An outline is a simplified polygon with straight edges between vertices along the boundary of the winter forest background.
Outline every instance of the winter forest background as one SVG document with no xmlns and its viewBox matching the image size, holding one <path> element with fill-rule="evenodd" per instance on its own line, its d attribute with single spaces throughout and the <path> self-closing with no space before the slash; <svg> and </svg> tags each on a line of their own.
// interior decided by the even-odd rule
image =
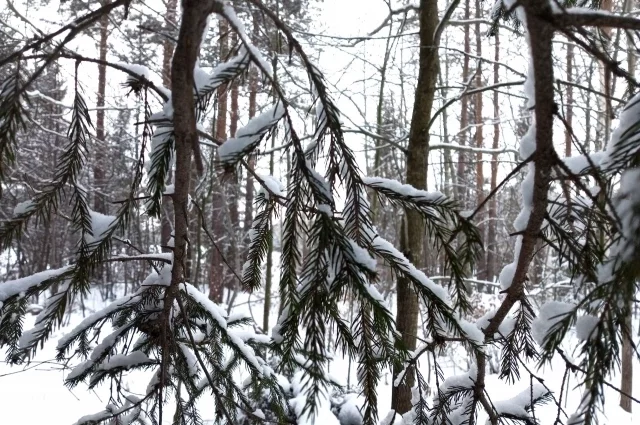
<svg viewBox="0 0 640 425">
<path fill-rule="evenodd" d="M 640 419 L 637 289 L 640 276 L 640 85 L 636 70 L 640 37 L 640 6 L 635 0 L 99 0 L 0 0 L 0 353 L 0 424 L 343 424 L 632 424 Z"/>
</svg>

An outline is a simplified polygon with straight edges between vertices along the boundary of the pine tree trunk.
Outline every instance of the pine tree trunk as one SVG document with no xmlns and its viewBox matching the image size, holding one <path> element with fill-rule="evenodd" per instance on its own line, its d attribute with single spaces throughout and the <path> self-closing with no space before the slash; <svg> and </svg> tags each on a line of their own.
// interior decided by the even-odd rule
<svg viewBox="0 0 640 425">
<path fill-rule="evenodd" d="M 161 244 L 163 252 L 168 252 L 171 250 L 168 245 L 171 237 L 172 226 L 171 224 L 173 215 L 170 203 L 163 203 L 163 213 L 161 217 Z M 171 61 L 173 54 L 173 41 L 165 38 L 163 45 L 163 63 L 162 74 L 163 86 L 170 89 L 171 87 Z M 170 0 L 167 2 L 166 19 L 169 25 L 177 25 L 176 16 L 177 0 Z"/>
<path fill-rule="evenodd" d="M 570 84 L 567 86 L 566 99 L 566 106 L 565 119 L 567 124 L 567 128 L 565 128 L 565 157 L 571 156 L 572 148 L 572 135 L 571 133 L 573 117 L 573 88 Z M 574 47 L 570 40 L 567 49 L 566 58 L 567 62 L 566 67 L 566 76 L 569 83 L 573 83 L 573 65 Z"/>
<path fill-rule="evenodd" d="M 167 88 L 171 88 L 171 61 L 173 54 L 174 44 L 172 40 L 166 38 L 163 43 L 163 59 L 162 76 L 163 86 Z M 169 26 L 173 27 L 177 24 L 176 20 L 177 0 L 167 0 L 166 13 L 165 18 Z"/>
<path fill-rule="evenodd" d="M 460 150 L 458 153 L 457 178 L 457 198 L 463 206 L 466 202 L 466 181 L 465 174 L 467 157 L 464 151 Z M 466 145 L 467 138 L 466 136 L 469 124 L 468 109 L 468 96 L 464 96 L 461 100 L 461 109 L 459 143 L 462 147 Z M 469 56 L 471 52 L 470 47 L 470 30 L 469 25 L 464 25 L 464 54 L 463 61 L 462 80 L 464 84 L 468 83 L 469 73 Z M 470 17 L 470 0 L 465 0 L 464 20 L 468 21 Z"/>
<path fill-rule="evenodd" d="M 626 319 L 626 325 L 628 329 L 628 335 L 623 335 L 621 359 L 621 384 L 620 388 L 622 393 L 620 400 L 620 407 L 627 412 L 632 413 L 632 399 L 628 396 L 632 396 L 633 390 L 633 371 L 634 345 L 631 339 L 633 332 L 632 314 L 634 307 L 633 301 L 630 301 L 629 310 L 630 313 Z"/>
<path fill-rule="evenodd" d="M 227 229 L 227 233 L 226 238 L 230 240 L 228 255 L 228 260 L 231 267 L 238 273 L 240 269 L 240 256 L 238 243 L 240 234 L 239 217 L 239 191 L 240 189 L 239 176 L 234 173 L 227 181 L 225 186 L 226 198 L 229 208 L 230 222 L 231 228 Z M 235 80 L 231 85 L 230 114 L 230 121 L 229 125 L 230 137 L 235 137 L 238 128 L 239 110 L 238 100 L 239 94 L 238 80 Z M 229 311 L 232 308 L 239 289 L 239 284 L 233 272 L 228 271 L 225 285 L 228 289 L 230 295 L 227 303 Z M 237 35 L 233 32 L 231 44 L 232 46 L 237 44 Z"/>
<path fill-rule="evenodd" d="M 475 97 L 474 111 L 475 135 L 475 146 L 482 149 L 484 144 L 483 133 L 483 120 L 482 116 L 483 110 L 483 93 L 478 93 Z M 484 189 L 483 156 L 481 152 L 476 152 L 476 205 L 480 205 L 484 198 Z M 480 23 L 482 17 L 481 0 L 475 0 L 475 6 L 476 10 L 475 17 L 477 21 L 475 26 L 476 44 L 476 53 L 477 57 L 482 57 L 482 41 Z M 487 266 L 486 262 L 478 261 L 479 268 L 477 272 L 478 279 L 483 280 L 488 280 Z M 475 85 L 478 89 L 483 85 L 482 74 L 482 61 L 478 61 L 478 70 L 476 70 L 476 76 Z M 484 214 L 480 212 L 477 219 L 480 224 L 479 230 L 482 234 L 486 226 L 483 224 L 484 220 Z M 482 288 L 477 289 L 482 290 Z"/>
<path fill-rule="evenodd" d="M 605 96 L 602 100 L 605 105 L 600 109 L 603 114 L 603 119 L 600 127 L 601 131 L 600 137 L 595 140 L 596 150 L 602 150 L 611 133 L 612 107 L 610 96 Z M 599 68 L 600 66 L 601 91 L 607 95 L 611 95 L 612 83 L 612 73 L 609 67 L 600 61 Z M 607 27 L 603 27 L 600 31 L 601 37 L 601 41 L 605 52 L 611 45 L 611 28 Z M 609 12 L 613 11 L 613 0 L 602 0 L 601 5 L 602 10 Z"/>
<path fill-rule="evenodd" d="M 246 236 L 248 236 L 248 232 L 251 227 L 253 220 L 254 181 L 252 173 L 248 171 L 246 180 L 245 199 L 244 231 Z M 257 108 L 257 103 L 258 77 L 256 68 L 252 68 L 250 71 L 249 80 L 249 120 L 255 116 Z M 255 159 L 252 155 L 248 161 L 249 168 L 252 169 L 255 165 Z"/>
<path fill-rule="evenodd" d="M 380 69 L 380 82 L 378 96 L 378 100 L 376 112 L 376 132 L 378 136 L 384 135 L 383 122 L 384 94 L 386 87 L 387 69 L 391 52 L 390 46 L 391 44 L 391 34 L 392 26 L 389 27 L 389 36 L 386 41 L 385 52 L 382 66 Z M 378 176 L 382 176 L 381 168 L 382 164 L 382 147 L 386 142 L 377 136 L 374 140 L 374 158 L 373 175 Z M 378 216 L 379 202 L 378 197 L 372 192 L 371 202 L 371 212 L 372 220 L 375 224 Z"/>
<path fill-rule="evenodd" d="M 225 272 L 223 262 L 223 246 L 218 243 L 225 231 L 224 220 L 225 211 L 223 187 L 214 171 L 213 176 L 215 186 L 213 191 L 212 202 L 212 233 L 217 245 L 211 248 L 212 256 L 210 274 L 209 298 L 215 302 L 222 303 L 224 294 L 225 276 Z M 217 114 L 217 118 L 215 124 L 215 137 L 219 140 L 223 141 L 227 139 L 226 126 L 227 128 L 227 86 L 221 86 L 218 91 Z M 219 49 L 220 61 L 224 61 L 228 54 L 228 23 L 222 19 L 219 23 Z"/>
<path fill-rule="evenodd" d="M 495 195 L 490 198 L 488 214 L 489 218 L 487 240 L 487 280 L 493 281 L 497 274 L 497 260 L 496 251 L 497 245 L 496 241 L 497 229 L 497 200 Z M 492 149 L 496 150 L 499 148 L 500 130 L 499 117 L 500 119 L 499 95 L 498 91 L 494 91 L 493 96 L 493 110 L 494 120 Z M 497 30 L 495 36 L 495 45 L 493 74 L 493 84 L 499 83 L 499 67 L 500 51 L 499 30 Z M 498 161 L 498 154 L 493 152 L 491 162 L 491 183 L 490 181 L 491 193 L 497 188 Z"/>
<path fill-rule="evenodd" d="M 182 21 L 175 53 L 173 57 L 171 74 L 172 100 L 174 111 L 175 154 L 176 162 L 173 202 L 174 206 L 174 232 L 175 243 L 171 285 L 167 292 L 163 317 L 167 323 L 163 328 L 166 333 L 171 314 L 170 310 L 177 295 L 178 285 L 184 281 L 186 272 L 185 265 L 187 254 L 189 235 L 189 221 L 188 208 L 190 185 L 192 174 L 192 155 L 193 147 L 198 141 L 195 110 L 195 103 L 193 94 L 194 80 L 193 72 L 198 55 L 199 48 L 208 17 L 219 3 L 213 1 L 189 0 L 182 0 Z M 163 361 L 168 359 L 163 356 Z"/>
<path fill-rule="evenodd" d="M 623 337 L 622 343 L 621 364 L 621 390 L 632 397 L 633 387 L 633 369 L 634 347 L 633 342 L 631 338 L 633 334 L 633 318 L 634 302 L 630 301 L 629 310 L 630 314 L 627 318 L 627 325 L 629 334 L 627 338 Z M 627 57 L 628 71 L 631 76 L 635 76 L 636 66 L 636 58 L 634 48 L 630 47 L 627 52 Z M 625 395 L 621 395 L 620 403 L 620 407 L 624 410 L 630 413 L 632 412 L 632 399 Z M 630 12 L 636 4 L 636 0 L 625 0 L 624 8 L 626 12 Z M 632 36 L 628 36 L 628 46 L 634 46 Z M 632 93 L 632 88 L 629 86 L 629 93 Z"/>
<path fill-rule="evenodd" d="M 267 250 L 265 284 L 264 291 L 265 291 L 263 309 L 263 332 L 268 333 L 269 331 L 269 320 L 271 305 L 271 294 L 273 283 L 272 273 L 273 265 L 273 234 L 272 237 L 269 241 Z M 270 157 L 269 170 L 271 176 L 274 172 L 274 152 L 271 152 Z M 272 149 L 275 145 L 275 138 L 272 138 Z M 272 228 L 271 216 L 269 226 Z M 282 308 L 282 303 L 280 303 L 280 308 Z"/>
<path fill-rule="evenodd" d="M 105 173 L 104 168 L 106 160 L 104 155 L 105 145 L 105 113 L 104 108 L 105 104 L 106 84 L 106 66 L 104 63 L 106 60 L 108 44 L 108 34 L 109 14 L 104 14 L 100 20 L 99 59 L 104 62 L 98 65 L 98 84 L 96 120 L 96 134 L 97 144 L 95 150 L 93 168 L 94 190 L 94 210 L 104 214 L 106 213 L 105 186 Z M 109 4 L 112 0 L 102 0 L 102 6 Z"/>
<path fill-rule="evenodd" d="M 419 189 L 426 189 L 429 139 L 429 126 L 439 68 L 438 51 L 434 43 L 434 33 L 439 21 L 437 2 L 429 0 L 420 0 L 420 40 L 419 71 L 410 131 L 406 166 L 407 170 L 406 182 Z M 406 348 L 413 351 L 416 347 L 416 338 L 418 331 L 419 302 L 410 282 L 404 279 L 397 279 L 397 311 L 396 324 Z M 424 223 L 419 213 L 408 209 L 405 213 L 405 222 L 400 244 L 405 255 L 418 268 L 423 268 Z M 415 381 L 414 370 L 409 370 L 402 384 L 392 387 L 392 408 L 401 415 L 411 409 L 411 388 Z M 402 367 L 395 367 L 394 378 L 402 371 Z"/>
</svg>

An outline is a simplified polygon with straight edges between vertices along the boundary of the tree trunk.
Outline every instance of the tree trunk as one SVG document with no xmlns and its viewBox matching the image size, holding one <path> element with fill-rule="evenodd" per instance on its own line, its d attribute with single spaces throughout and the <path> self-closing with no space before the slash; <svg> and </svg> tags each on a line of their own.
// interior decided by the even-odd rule
<svg viewBox="0 0 640 425">
<path fill-rule="evenodd" d="M 246 180 L 245 203 L 244 230 L 246 238 L 248 236 L 248 232 L 251 227 L 253 220 L 253 214 L 254 186 L 253 175 L 248 171 Z M 257 101 L 258 79 L 257 70 L 252 67 L 249 73 L 249 120 L 255 116 L 257 108 Z M 251 156 L 248 161 L 249 168 L 253 169 L 255 162 L 255 157 Z"/>
<path fill-rule="evenodd" d="M 497 228 L 497 200 L 495 194 L 490 198 L 488 215 L 489 217 L 487 241 L 486 245 L 487 255 L 487 280 L 493 281 L 497 274 L 496 242 Z M 497 89 L 493 94 L 493 110 L 494 120 L 492 149 L 497 150 L 499 147 L 500 131 L 499 116 L 500 118 L 499 95 Z M 495 47 L 493 73 L 493 84 L 499 83 L 499 67 L 500 51 L 499 30 L 496 30 L 495 39 Z M 498 154 L 493 152 L 491 162 L 491 183 L 490 181 L 491 193 L 497 188 L 498 161 Z"/>
<path fill-rule="evenodd" d="M 171 237 L 172 225 L 171 225 L 173 214 L 169 203 L 163 203 L 163 213 L 161 217 L 161 244 L 163 252 L 170 252 L 169 243 Z M 165 39 L 163 45 L 163 65 L 162 74 L 163 86 L 171 90 L 171 61 L 173 54 L 174 45 L 172 40 Z M 167 2 L 166 19 L 169 25 L 177 25 L 176 16 L 177 0 L 170 0 Z"/>
<path fill-rule="evenodd" d="M 265 279 L 263 313 L 263 331 L 268 334 L 269 332 L 269 320 L 271 305 L 271 294 L 273 283 L 272 271 L 273 267 L 273 234 L 268 243 L 266 259 L 266 272 Z M 269 171 L 272 176 L 274 172 L 274 152 L 272 151 L 270 155 Z M 272 218 L 269 216 L 269 225 L 272 230 Z M 275 145 L 275 138 L 272 138 L 272 149 Z M 282 308 L 282 302 L 279 307 Z"/>
<path fill-rule="evenodd" d="M 633 332 L 633 325 L 632 320 L 634 305 L 633 301 L 630 301 L 629 306 L 629 314 L 626 320 L 626 326 L 628 329 L 628 335 L 623 334 L 621 360 L 621 390 L 620 407 L 627 412 L 632 413 L 632 401 L 631 397 L 633 392 L 633 369 L 634 345 L 631 339 Z"/>
<path fill-rule="evenodd" d="M 238 273 L 240 270 L 240 264 L 239 239 L 240 235 L 239 216 L 239 199 L 240 183 L 238 174 L 233 174 L 227 181 L 225 185 L 225 191 L 227 204 L 229 208 L 230 228 L 227 229 L 226 238 L 231 241 L 228 246 L 228 259 L 229 265 L 235 270 L 227 270 L 225 284 L 229 292 L 227 304 L 230 312 L 240 287 L 234 272 Z M 238 100 L 239 94 L 239 88 L 238 81 L 234 80 L 231 84 L 230 115 L 229 130 L 230 137 L 235 137 L 238 128 L 239 110 Z M 233 32 L 231 44 L 233 47 L 237 42 L 237 35 Z"/>
<path fill-rule="evenodd" d="M 439 65 L 437 48 L 434 44 L 434 33 L 439 22 L 437 2 L 429 0 L 420 0 L 420 40 L 419 71 L 410 131 L 406 166 L 407 171 L 406 182 L 419 189 L 426 189 L 429 139 L 428 129 L 431 116 Z M 396 325 L 406 349 L 413 351 L 416 347 L 419 306 L 418 299 L 410 283 L 404 279 L 397 279 L 397 310 Z M 405 212 L 405 224 L 401 238 L 404 255 L 419 268 L 423 267 L 424 225 L 422 218 L 416 211 L 409 210 Z M 411 409 L 411 388 L 415 382 L 414 370 L 409 370 L 402 384 L 392 387 L 392 408 L 401 415 Z M 394 378 L 402 371 L 402 366 L 394 368 Z"/>
<path fill-rule="evenodd" d="M 478 148 L 483 148 L 484 141 L 483 136 L 483 120 L 482 116 L 483 102 L 483 93 L 478 93 L 475 97 L 474 111 L 475 135 L 475 146 Z M 484 198 L 484 189 L 483 156 L 481 152 L 476 152 L 476 204 L 480 205 Z M 475 17 L 477 21 L 475 25 L 476 39 L 476 53 L 477 57 L 482 57 L 482 41 L 480 23 L 482 17 L 481 0 L 475 0 L 475 6 L 476 10 Z M 486 262 L 478 261 L 479 269 L 476 274 L 480 280 L 488 280 L 487 266 Z M 479 88 L 483 85 L 482 74 L 482 61 L 478 61 L 478 68 L 476 72 L 475 86 Z M 486 226 L 482 223 L 484 222 L 483 217 L 484 215 L 481 211 L 478 216 L 479 230 L 482 234 Z M 484 290 L 480 287 L 479 290 Z"/>
<path fill-rule="evenodd" d="M 212 254 L 210 277 L 209 298 L 215 302 L 222 303 L 224 292 L 225 277 L 223 261 L 222 246 L 219 244 L 211 248 Z M 225 231 L 224 220 L 224 199 L 223 188 L 214 172 L 212 175 L 215 182 L 212 199 L 212 232 L 216 244 L 220 240 Z M 223 141 L 227 139 L 226 127 L 227 125 L 227 86 L 222 86 L 218 89 L 217 118 L 215 124 L 215 137 L 219 140 Z M 222 19 L 219 23 L 219 51 L 220 61 L 223 61 L 228 55 L 228 23 Z"/>
<path fill-rule="evenodd" d="M 189 228 L 188 206 L 192 167 L 191 158 L 193 147 L 198 141 L 196 122 L 195 103 L 193 94 L 194 80 L 193 73 L 198 54 L 199 48 L 208 17 L 220 3 L 214 1 L 182 0 L 183 15 L 176 49 L 172 63 L 171 81 L 172 91 L 172 101 L 174 112 L 173 120 L 175 139 L 175 191 L 173 197 L 174 213 L 174 256 L 171 285 L 165 297 L 163 320 L 168 321 L 163 328 L 165 333 L 168 329 L 171 309 L 178 290 L 178 285 L 185 280 L 185 266 Z M 167 359 L 163 352 L 163 362 Z"/>
<path fill-rule="evenodd" d="M 630 300 L 629 311 L 629 316 L 627 317 L 628 337 L 623 337 L 622 343 L 621 364 L 621 391 L 632 397 L 633 387 L 633 369 L 634 347 L 633 342 L 631 338 L 633 334 L 633 325 L 632 321 L 633 317 L 634 303 Z M 635 76 L 636 64 L 636 60 L 635 53 L 633 48 L 634 44 L 631 36 L 628 36 L 628 43 L 629 47 L 627 53 L 628 72 L 631 76 Z M 620 406 L 623 410 L 632 413 L 632 399 L 621 393 Z M 630 12 L 633 8 L 636 2 L 635 0 L 625 0 L 624 8 L 626 12 Z M 632 93 L 632 88 L 629 86 L 629 93 Z"/>
<path fill-rule="evenodd" d="M 457 193 L 458 201 L 464 206 L 466 202 L 466 181 L 465 174 L 467 157 L 464 151 L 460 150 L 458 153 L 457 178 Z M 459 144 L 465 147 L 467 138 L 466 136 L 469 124 L 468 109 L 468 96 L 464 96 L 461 100 L 461 108 Z M 463 84 L 468 84 L 469 74 L 470 37 L 470 30 L 469 25 L 464 25 L 464 51 L 462 77 Z M 470 17 L 470 0 L 465 0 L 464 20 L 468 21 Z"/>
<path fill-rule="evenodd" d="M 565 119 L 567 124 L 567 128 L 565 128 L 565 157 L 570 157 L 572 150 L 572 136 L 571 132 L 572 128 L 573 112 L 573 88 L 570 84 L 567 86 L 566 99 L 566 106 Z M 566 58 L 567 62 L 566 67 L 566 76 L 569 83 L 573 83 L 573 66 L 574 46 L 570 40 L 567 49 Z"/>
<path fill-rule="evenodd" d="M 612 109 L 612 104 L 609 95 L 612 95 L 611 91 L 612 87 L 612 73 L 609 67 L 602 62 L 600 62 L 601 91 L 606 95 L 603 100 L 604 105 L 601 111 L 603 115 L 603 121 L 600 127 L 602 132 L 596 140 L 596 150 L 601 150 L 605 145 L 611 133 Z M 600 29 L 601 41 L 604 51 L 608 51 L 611 45 L 612 29 L 608 27 L 604 27 Z M 613 10 L 613 0 L 602 0 L 601 5 L 602 10 L 610 12 Z"/>
<path fill-rule="evenodd" d="M 94 210 L 100 213 L 106 214 L 105 185 L 105 173 L 104 168 L 106 160 L 104 156 L 105 146 L 105 113 L 104 108 L 105 104 L 106 84 L 106 66 L 104 63 L 106 60 L 108 44 L 108 34 L 109 14 L 104 14 L 100 19 L 99 59 L 103 62 L 98 65 L 98 84 L 96 120 L 96 133 L 97 145 L 95 150 L 93 168 L 94 190 Z M 103 0 L 101 5 L 106 6 L 112 0 Z"/>
</svg>

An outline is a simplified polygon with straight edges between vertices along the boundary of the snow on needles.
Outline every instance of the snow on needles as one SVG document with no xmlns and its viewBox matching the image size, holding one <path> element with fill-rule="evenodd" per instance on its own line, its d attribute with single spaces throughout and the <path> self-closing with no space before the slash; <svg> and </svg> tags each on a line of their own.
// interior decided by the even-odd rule
<svg viewBox="0 0 640 425">
<path fill-rule="evenodd" d="M 401 269 L 430 291 L 442 301 L 449 304 L 450 299 L 446 289 L 430 280 L 423 272 L 415 268 L 415 267 L 406 257 L 389 242 L 377 235 L 372 241 L 372 245 L 375 250 L 382 252 L 386 252 L 393 256 L 396 260 L 400 269 Z"/>
<path fill-rule="evenodd" d="M 125 69 L 143 79 L 150 81 L 151 79 L 151 72 L 149 68 L 143 65 L 137 64 L 130 64 L 123 62 L 118 62 L 114 63 L 121 68 Z"/>
<path fill-rule="evenodd" d="M 374 272 L 377 270 L 377 265 L 376 261 L 365 248 L 363 248 L 357 244 L 354 240 L 348 239 L 350 247 L 350 253 L 352 257 L 353 261 L 362 266 L 368 270 Z"/>
<path fill-rule="evenodd" d="M 22 202 L 21 202 L 16 205 L 14 209 L 13 214 L 16 216 L 28 213 L 36 207 L 36 205 L 33 201 L 29 200 L 26 201 Z"/>
<path fill-rule="evenodd" d="M 260 141 L 284 115 L 285 111 L 285 107 L 281 102 L 277 102 L 272 108 L 250 120 L 246 126 L 238 130 L 235 137 L 227 140 L 218 148 L 220 159 L 223 163 L 232 163 L 238 160 L 244 154 L 248 151 L 253 149 Z"/>
<path fill-rule="evenodd" d="M 109 231 L 116 221 L 116 216 L 111 216 L 105 215 L 94 211 L 90 211 L 90 214 L 92 222 L 92 235 L 85 235 L 85 239 L 88 244 L 96 244 L 100 242 L 103 238 L 105 234 Z"/>
<path fill-rule="evenodd" d="M 582 316 L 577 319 L 575 327 L 576 335 L 579 340 L 583 341 L 587 341 L 594 335 L 594 331 L 600 320 L 596 317 L 588 314 Z"/>
<path fill-rule="evenodd" d="M 552 301 L 543 305 L 540 310 L 538 317 L 535 318 L 532 323 L 532 335 L 539 345 L 543 346 L 546 338 L 556 325 L 564 319 L 569 314 L 571 314 L 575 307 L 573 304 L 556 301 Z"/>
<path fill-rule="evenodd" d="M 441 192 L 435 191 L 432 192 L 418 189 L 408 184 L 403 184 L 396 180 L 379 177 L 363 177 L 362 179 L 363 183 L 369 186 L 386 189 L 404 197 L 409 197 L 419 201 L 430 201 L 434 202 L 442 199 L 445 197 Z"/>
<path fill-rule="evenodd" d="M 524 419 L 529 424 L 531 417 L 528 411 L 534 402 L 546 396 L 549 392 L 542 384 L 535 382 L 531 386 L 512 398 L 507 400 L 497 401 L 493 403 L 497 414 L 508 416 Z"/>
<path fill-rule="evenodd" d="M 117 354 L 113 355 L 105 362 L 99 365 L 98 369 L 106 371 L 118 368 L 129 369 L 133 367 L 145 364 L 152 364 L 153 362 L 144 352 L 140 351 L 134 351 L 128 354 Z"/>
<path fill-rule="evenodd" d="M 269 175 L 257 175 L 262 180 L 260 183 L 262 187 L 260 188 L 259 193 L 263 194 L 267 200 L 273 195 L 280 198 L 284 198 L 285 196 L 284 192 L 285 188 L 283 184 L 277 179 L 273 176 Z"/>
<path fill-rule="evenodd" d="M 261 71 L 267 74 L 270 79 L 272 79 L 273 75 L 271 66 L 263 57 L 259 50 L 252 44 L 250 39 L 247 35 L 243 22 L 237 16 L 233 7 L 225 2 L 224 3 L 220 0 L 216 0 L 220 3 L 223 3 L 223 15 L 229 22 L 232 28 L 237 32 L 238 36 L 246 48 L 253 59 L 261 69 Z"/>
<path fill-rule="evenodd" d="M 0 283 L 0 309 L 3 302 L 10 298 L 27 292 L 31 289 L 37 287 L 47 280 L 61 275 L 72 268 L 72 266 L 67 266 L 60 268 L 47 270 L 25 277 Z"/>
<path fill-rule="evenodd" d="M 627 104 L 620 115 L 619 124 L 616 129 L 612 132 L 611 137 L 605 152 L 605 156 L 601 162 L 601 167 L 605 170 L 613 168 L 616 163 L 616 158 L 622 153 L 626 154 L 621 157 L 628 157 L 636 153 L 640 147 L 638 143 L 640 140 L 640 132 L 637 131 L 637 124 L 640 120 L 640 94 L 636 94 Z M 632 147 L 627 153 L 625 148 Z"/>
</svg>

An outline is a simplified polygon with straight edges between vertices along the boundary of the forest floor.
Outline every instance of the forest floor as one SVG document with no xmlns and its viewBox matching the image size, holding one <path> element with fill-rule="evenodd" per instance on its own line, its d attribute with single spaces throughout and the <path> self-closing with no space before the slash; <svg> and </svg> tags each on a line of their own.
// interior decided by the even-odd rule
<svg viewBox="0 0 640 425">
<path fill-rule="evenodd" d="M 69 390 L 64 384 L 64 378 L 79 359 L 66 366 L 55 362 L 55 349 L 58 339 L 83 319 L 83 311 L 74 311 L 68 318 L 66 325 L 56 331 L 29 365 L 11 366 L 4 362 L 5 354 L 0 352 L 0 425 L 69 425 L 75 423 L 82 416 L 102 411 L 109 402 L 110 387 L 104 384 L 91 391 L 83 384 Z M 618 407 L 619 396 L 614 390 L 607 389 L 602 424 L 629 425 L 640 422 L 640 405 L 634 405 L 635 415 L 626 414 Z M 492 401 L 505 400 L 513 397 L 528 387 L 531 378 L 527 370 L 521 369 L 521 381 L 510 385 L 498 379 L 498 375 L 492 374 L 487 377 L 487 389 Z M 550 389 L 557 391 L 561 386 L 565 369 L 563 359 L 554 359 L 551 365 L 538 370 L 534 364 L 528 366 Z M 451 347 L 438 360 L 446 376 L 464 373 L 467 363 L 463 349 Z M 353 387 L 357 382 L 355 364 L 350 365 L 344 358 L 337 356 L 330 368 L 330 374 L 346 384 L 350 383 Z M 261 323 L 263 306 L 260 293 L 249 298 L 245 295 L 238 298 L 234 311 L 242 310 L 254 316 L 257 323 Z M 563 394 L 562 409 L 569 415 L 574 412 L 580 400 L 581 390 L 574 387 L 579 383 L 579 376 L 570 376 L 568 393 Z M 138 372 L 127 375 L 122 385 L 133 393 L 142 393 L 148 384 L 152 372 Z M 391 375 L 382 376 L 378 393 L 381 419 L 389 412 L 391 395 Z M 535 410 L 535 415 L 541 425 L 553 425 L 559 408 L 551 402 Z M 206 422 L 214 418 L 214 406 L 211 398 L 205 395 L 199 404 L 202 417 Z M 105 303 L 96 291 L 85 303 L 84 316 L 100 309 Z M 319 425 L 338 425 L 339 421 L 325 405 L 315 423 Z M 634 395 L 640 395 L 640 363 L 634 363 Z M 172 420 L 173 410 L 169 405 L 165 410 L 163 423 L 170 424 Z M 24 328 L 29 330 L 36 316 L 28 315 Z M 570 338 L 565 347 L 568 354 L 576 344 Z M 272 326 L 276 320 L 277 305 L 269 319 Z M 610 382 L 619 387 L 619 376 L 612 376 Z M 350 402 L 359 405 L 359 397 L 354 396 Z M 424 361 L 421 367 L 428 377 L 427 365 Z M 561 412 L 561 419 L 567 418 Z M 345 305 L 345 315 L 349 311 Z"/>
</svg>

